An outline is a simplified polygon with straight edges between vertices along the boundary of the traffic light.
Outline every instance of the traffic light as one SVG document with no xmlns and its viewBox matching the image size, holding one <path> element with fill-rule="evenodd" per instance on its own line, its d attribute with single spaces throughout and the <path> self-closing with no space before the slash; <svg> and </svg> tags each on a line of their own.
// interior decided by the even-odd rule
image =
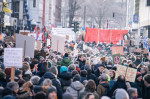
<svg viewBox="0 0 150 99">
<path fill-rule="evenodd" d="M 73 22 L 71 27 L 72 27 L 74 32 L 77 33 L 75 32 L 79 31 L 79 23 L 77 22 Z"/>
</svg>

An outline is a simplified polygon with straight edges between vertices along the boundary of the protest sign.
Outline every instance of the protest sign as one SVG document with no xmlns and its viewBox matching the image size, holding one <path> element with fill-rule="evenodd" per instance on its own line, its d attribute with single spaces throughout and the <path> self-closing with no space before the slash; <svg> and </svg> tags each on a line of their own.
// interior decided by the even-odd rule
<svg viewBox="0 0 150 99">
<path fill-rule="evenodd" d="M 126 76 L 126 81 L 135 82 L 136 72 L 137 74 L 137 69 L 132 68 L 128 67 L 127 69 Z"/>
<path fill-rule="evenodd" d="M 112 55 L 114 65 L 115 64 L 121 64 L 121 61 L 120 54 L 114 54 L 115 55 Z"/>
<path fill-rule="evenodd" d="M 20 32 L 19 30 L 20 34 L 25 35 L 27 36 L 30 32 L 31 31 L 25 30 L 20 30 Z"/>
<path fill-rule="evenodd" d="M 47 39 L 47 46 L 51 45 L 50 44 L 50 39 Z"/>
<path fill-rule="evenodd" d="M 126 79 L 126 81 L 134 82 L 135 80 L 136 75 L 137 71 L 137 69 L 132 68 L 120 65 L 118 65 L 117 68 L 116 74 L 116 78 L 120 75 L 124 75 Z"/>
<path fill-rule="evenodd" d="M 42 42 L 40 41 L 36 41 L 35 44 L 35 50 L 41 50 L 42 46 Z"/>
<path fill-rule="evenodd" d="M 25 57 L 28 56 L 32 58 L 34 58 L 34 52 L 35 42 L 35 38 L 23 35 L 17 34 L 16 35 L 16 48 L 23 48 L 24 52 L 24 55 Z"/>
<path fill-rule="evenodd" d="M 52 44 L 51 48 L 54 52 L 55 51 L 59 52 L 64 53 L 65 39 L 65 37 L 56 35 L 52 35 Z"/>
<path fill-rule="evenodd" d="M 22 63 L 23 53 L 23 49 L 21 48 L 5 48 L 4 51 L 4 65 L 7 67 L 13 67 L 14 66 L 18 68 L 22 68 Z"/>
<path fill-rule="evenodd" d="M 125 77 L 127 67 L 126 66 L 118 65 L 117 68 L 116 74 L 116 78 L 120 75 L 124 75 Z"/>
<path fill-rule="evenodd" d="M 112 55 L 115 54 L 125 55 L 124 54 L 123 47 L 121 46 L 115 46 L 117 47 L 112 47 Z"/>
</svg>

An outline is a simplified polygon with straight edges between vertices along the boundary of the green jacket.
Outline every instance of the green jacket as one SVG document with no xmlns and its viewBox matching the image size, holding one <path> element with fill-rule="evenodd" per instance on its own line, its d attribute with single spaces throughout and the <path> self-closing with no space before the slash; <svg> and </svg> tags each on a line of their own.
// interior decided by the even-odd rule
<svg viewBox="0 0 150 99">
<path fill-rule="evenodd" d="M 63 60 L 61 62 L 61 66 L 70 66 L 68 65 L 72 64 L 71 60 L 68 58 L 63 58 Z"/>
</svg>

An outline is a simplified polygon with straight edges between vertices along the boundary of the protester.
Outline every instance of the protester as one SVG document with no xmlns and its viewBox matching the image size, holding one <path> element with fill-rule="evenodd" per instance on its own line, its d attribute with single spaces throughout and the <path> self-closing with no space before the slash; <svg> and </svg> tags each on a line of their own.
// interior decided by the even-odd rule
<svg viewBox="0 0 150 99">
<path fill-rule="evenodd" d="M 66 93 L 72 94 L 71 95 L 75 98 L 73 99 L 78 99 L 79 97 L 79 93 L 83 92 L 84 88 L 84 86 L 81 82 L 80 83 L 81 79 L 79 74 L 77 74 L 73 77 L 73 81 L 70 86 L 66 89 Z"/>
<path fill-rule="evenodd" d="M 127 91 L 129 95 L 130 99 L 137 99 L 138 95 L 137 93 L 137 89 L 135 88 L 129 88 Z"/>
<path fill-rule="evenodd" d="M 91 93 L 93 93 L 95 97 L 95 99 L 99 99 L 99 96 L 96 91 L 96 85 L 94 81 L 93 80 L 89 80 L 85 86 L 85 90 L 79 94 L 79 99 L 84 99 L 82 98 L 86 96 L 86 94 Z"/>
<path fill-rule="evenodd" d="M 61 62 L 61 66 L 68 66 L 73 63 L 71 61 L 68 57 L 69 57 L 68 53 L 65 53 L 65 54 L 62 61 Z"/>
<path fill-rule="evenodd" d="M 59 79 L 61 83 L 61 87 L 62 87 L 64 93 L 66 91 L 67 87 L 69 87 L 71 83 L 72 73 L 68 72 L 68 68 L 66 66 L 62 66 L 60 69 L 60 78 Z"/>
<path fill-rule="evenodd" d="M 150 95 L 150 74 L 148 74 L 144 76 L 144 83 L 146 87 L 147 87 L 145 92 L 144 97 L 143 99 L 149 99 Z"/>
<path fill-rule="evenodd" d="M 103 96 L 107 96 L 109 88 L 108 77 L 106 74 L 102 74 L 100 77 L 100 82 L 98 86 L 97 87 L 97 92 L 100 98 Z"/>
<path fill-rule="evenodd" d="M 112 56 L 112 47 L 121 47 L 110 42 L 110 44 L 100 42 L 97 45 L 96 42 L 90 42 L 83 44 L 83 41 L 77 41 L 76 43 L 77 47 L 74 52 L 73 48 L 74 44 L 73 42 L 66 42 L 64 53 L 51 50 L 51 46 L 46 46 L 46 44 L 42 44 L 44 45 L 41 50 L 36 53 L 34 57 L 26 57 L 23 61 L 22 68 L 15 67 L 14 80 L 11 73 L 13 73 L 11 68 L 7 68 L 4 64 L 3 59 L 4 61 L 4 53 L 3 47 L 0 51 L 0 99 L 135 99 L 140 98 L 145 99 L 149 99 L 150 95 L 150 76 L 149 71 L 150 65 L 149 63 L 150 59 L 147 52 L 146 54 L 144 50 L 140 52 L 136 50 L 133 52 L 130 51 L 131 47 L 126 44 L 123 46 L 124 52 L 120 53 L 119 57 L 121 61 L 117 64 L 114 63 L 114 59 Z M 7 47 L 12 47 L 9 43 L 5 43 Z M 85 44 L 87 44 L 87 48 L 85 48 Z M 77 51 L 77 53 L 73 53 Z"/>
<path fill-rule="evenodd" d="M 47 93 L 47 99 L 57 99 L 57 91 L 55 87 L 49 87 Z"/>
</svg>

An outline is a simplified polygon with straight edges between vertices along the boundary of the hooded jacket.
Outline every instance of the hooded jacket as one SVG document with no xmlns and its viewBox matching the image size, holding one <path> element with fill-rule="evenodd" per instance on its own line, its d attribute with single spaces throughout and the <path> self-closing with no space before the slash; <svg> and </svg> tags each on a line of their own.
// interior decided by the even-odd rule
<svg viewBox="0 0 150 99">
<path fill-rule="evenodd" d="M 42 85 L 43 81 L 46 79 L 48 79 L 52 80 L 52 85 L 54 85 L 56 87 L 57 91 L 57 95 L 58 99 L 62 99 L 62 93 L 63 95 L 61 85 L 59 80 L 57 79 L 53 73 L 49 72 L 48 72 L 46 73 L 45 73 L 43 77 L 40 79 L 39 84 Z"/>
<path fill-rule="evenodd" d="M 97 92 L 100 98 L 104 95 L 107 95 L 107 93 L 109 89 L 109 84 L 107 83 L 101 83 L 103 84 L 99 84 L 97 88 Z"/>
<path fill-rule="evenodd" d="M 71 61 L 69 58 L 66 57 L 62 59 L 64 60 L 61 61 L 61 66 L 68 66 L 73 63 Z"/>
<path fill-rule="evenodd" d="M 70 86 L 71 83 L 72 73 L 67 72 L 63 72 L 60 74 L 60 78 L 59 79 L 61 83 L 61 87 L 63 88 L 63 92 L 65 92 L 67 87 Z"/>
<path fill-rule="evenodd" d="M 84 91 L 84 86 L 81 82 L 77 81 L 73 82 L 72 82 L 70 86 L 67 88 L 66 93 L 72 94 L 71 95 L 75 98 L 73 99 L 78 99 L 79 95 L 79 93 Z"/>
</svg>

